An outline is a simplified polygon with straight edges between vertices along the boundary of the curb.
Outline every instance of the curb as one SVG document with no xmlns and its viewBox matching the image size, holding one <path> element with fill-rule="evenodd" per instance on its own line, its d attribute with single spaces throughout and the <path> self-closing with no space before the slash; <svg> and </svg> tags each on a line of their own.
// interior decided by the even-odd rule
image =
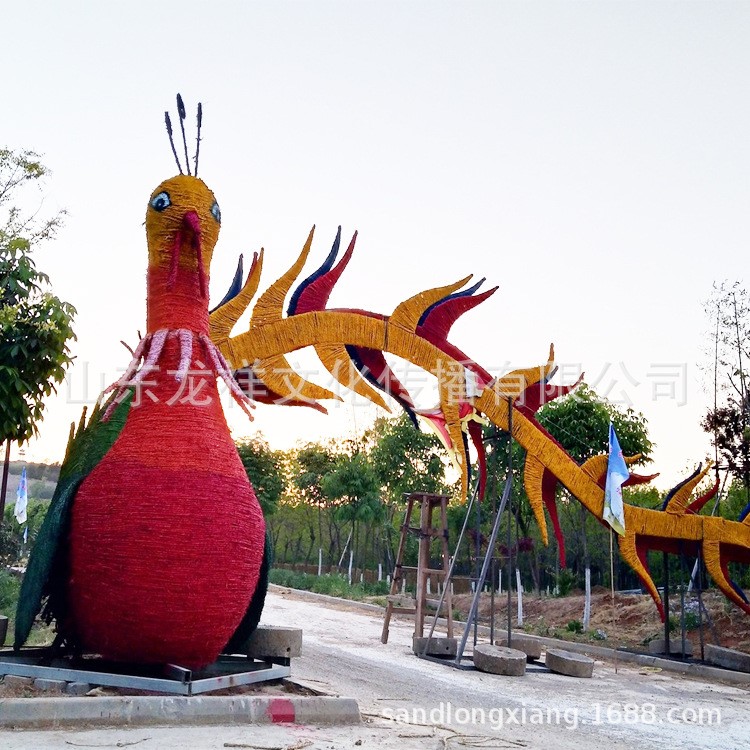
<svg viewBox="0 0 750 750">
<path fill-rule="evenodd" d="M 359 724 L 361 720 L 358 704 L 354 699 L 322 696 L 304 697 L 246 696 L 143 696 L 129 697 L 112 697 L 0 699 L 0 729 L 35 729 L 79 726 L 83 724 L 93 726 L 121 726 L 170 725 L 178 721 L 188 724 L 265 724 L 282 723 L 328 725 L 346 725 Z"/>
<path fill-rule="evenodd" d="M 340 605 L 345 604 L 368 611 L 378 613 L 382 615 L 385 611 L 385 608 L 379 605 L 352 599 L 341 598 L 310 591 L 274 584 L 269 584 L 268 588 L 269 592 L 279 593 L 277 594 L 291 593 L 304 599 L 327 602 Z"/>
<path fill-rule="evenodd" d="M 540 636 L 539 639 L 545 647 L 560 648 L 576 653 L 581 653 L 615 662 L 635 663 L 641 666 L 657 667 L 663 670 L 697 678 L 713 680 L 746 687 L 750 686 L 750 674 L 712 666 L 706 664 L 685 662 L 650 655 L 634 653 L 597 646 L 559 640 Z"/>
<path fill-rule="evenodd" d="M 537 639 L 547 648 L 559 648 L 577 653 L 581 653 L 612 662 L 632 663 L 642 666 L 657 667 L 665 671 L 701 679 L 707 679 L 750 688 L 750 674 L 712 666 L 707 664 L 684 662 L 645 654 L 641 654 L 589 644 L 563 640 L 542 636 L 531 636 Z M 339 598 L 289 587 L 268 586 L 279 593 L 288 591 L 305 598 L 325 602 L 346 603 L 370 612 L 376 611 L 384 615 L 385 608 L 375 604 Z M 478 632 L 485 637 L 489 636 L 490 628 L 485 625 L 478 625 Z M 464 623 L 459 621 L 454 621 L 454 627 L 461 629 Z M 516 635 L 530 636 L 528 633 L 513 630 Z M 441 617 L 438 621 L 438 626 L 445 626 L 445 620 Z M 496 628 L 495 633 L 506 633 L 505 629 Z M 460 639 L 461 630 L 455 635 Z"/>
</svg>

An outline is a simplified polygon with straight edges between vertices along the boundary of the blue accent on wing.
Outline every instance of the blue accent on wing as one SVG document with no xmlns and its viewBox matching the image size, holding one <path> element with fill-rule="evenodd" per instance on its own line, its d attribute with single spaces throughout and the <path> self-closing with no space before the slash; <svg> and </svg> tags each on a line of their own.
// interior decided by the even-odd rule
<svg viewBox="0 0 750 750">
<path fill-rule="evenodd" d="M 326 273 L 331 270 L 336 259 L 339 250 L 341 237 L 341 226 L 339 226 L 337 232 L 332 248 L 322 265 L 307 278 L 299 284 L 293 293 L 290 300 L 287 311 L 288 316 L 294 315 L 301 295 L 308 286 Z"/>
<path fill-rule="evenodd" d="M 686 479 L 679 483 L 673 488 L 668 492 L 663 502 L 661 509 L 662 511 L 666 510 L 669 502 L 676 493 L 686 484 L 695 478 L 700 472 L 702 468 L 702 464 L 699 465 L 695 472 Z"/>
<path fill-rule="evenodd" d="M 449 300 L 473 295 L 483 283 L 487 279 L 483 278 L 475 284 L 465 290 L 448 295 L 429 306 L 422 314 L 417 325 L 420 326 L 426 322 L 431 311 L 438 306 L 443 304 Z"/>
<path fill-rule="evenodd" d="M 209 311 L 209 315 L 214 312 L 230 301 L 239 294 L 243 286 L 243 255 L 240 254 L 236 271 L 231 284 L 227 292 L 218 305 Z"/>
<path fill-rule="evenodd" d="M 741 587 L 731 579 L 729 579 L 729 583 L 737 594 L 742 598 L 745 603 L 750 603 L 750 602 Z"/>
<path fill-rule="evenodd" d="M 464 460 L 466 461 L 467 469 L 467 486 L 471 486 L 472 476 L 472 465 L 470 459 L 469 446 L 469 442 L 468 438 L 467 433 L 462 430 L 462 439 L 464 454 Z"/>
<path fill-rule="evenodd" d="M 419 424 L 416 415 L 411 407 L 402 399 L 396 394 L 389 392 L 363 363 L 358 354 L 357 347 L 352 345 L 345 345 L 346 351 L 362 376 L 375 387 L 393 398 L 405 412 L 415 428 L 419 431 Z"/>
<path fill-rule="evenodd" d="M 739 522 L 743 522 L 750 512 L 750 503 L 748 503 L 741 512 L 738 519 Z"/>
</svg>

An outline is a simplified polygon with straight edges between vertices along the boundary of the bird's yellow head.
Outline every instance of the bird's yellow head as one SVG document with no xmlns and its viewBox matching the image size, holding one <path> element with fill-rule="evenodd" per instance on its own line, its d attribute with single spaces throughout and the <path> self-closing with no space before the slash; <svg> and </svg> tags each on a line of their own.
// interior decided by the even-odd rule
<svg viewBox="0 0 750 750">
<path fill-rule="evenodd" d="M 197 279 L 199 292 L 203 297 L 207 296 L 207 283 L 212 254 L 219 235 L 221 216 L 218 204 L 213 193 L 200 178 L 188 175 L 178 175 L 163 182 L 153 191 L 149 200 L 146 216 L 146 227 L 150 270 L 164 272 L 167 290 L 174 288 L 179 276 Z"/>
</svg>

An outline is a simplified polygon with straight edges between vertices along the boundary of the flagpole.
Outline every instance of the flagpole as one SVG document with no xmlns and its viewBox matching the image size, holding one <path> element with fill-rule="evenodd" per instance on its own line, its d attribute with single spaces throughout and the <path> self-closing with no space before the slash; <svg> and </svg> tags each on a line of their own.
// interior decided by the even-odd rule
<svg viewBox="0 0 750 750">
<path fill-rule="evenodd" d="M 624 503 L 622 495 L 622 487 L 629 478 L 629 472 L 612 423 L 610 421 L 609 432 L 609 450 L 605 488 L 604 503 L 602 517 L 608 524 L 610 528 L 610 568 L 612 620 L 613 637 L 616 620 L 616 611 L 614 577 L 614 532 L 625 535 L 625 526 Z M 615 647 L 615 673 L 617 673 L 617 660 Z"/>
<path fill-rule="evenodd" d="M 611 526 L 610 528 L 610 563 L 611 585 L 611 594 L 612 602 L 614 605 L 615 598 L 614 575 L 613 548 L 613 544 L 614 532 Z"/>
<path fill-rule="evenodd" d="M 614 556 L 613 552 L 614 542 L 614 530 L 610 525 L 610 564 L 611 586 L 612 625 L 613 633 L 614 634 L 616 615 L 615 595 L 614 576 Z M 617 647 L 615 646 L 614 650 L 615 654 L 614 659 L 615 673 L 617 674 L 618 670 L 617 655 Z"/>
</svg>

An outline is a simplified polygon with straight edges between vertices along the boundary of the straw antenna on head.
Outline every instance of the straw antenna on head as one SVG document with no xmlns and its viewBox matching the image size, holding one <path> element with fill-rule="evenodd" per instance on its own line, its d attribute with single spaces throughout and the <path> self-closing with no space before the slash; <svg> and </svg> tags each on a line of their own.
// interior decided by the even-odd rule
<svg viewBox="0 0 750 750">
<path fill-rule="evenodd" d="M 183 172 L 176 150 L 174 143 L 173 136 L 173 132 L 172 128 L 171 121 L 168 111 L 165 111 L 165 122 L 173 154 L 178 167 L 179 173 L 183 175 Z"/>
<path fill-rule="evenodd" d="M 183 100 L 178 92 L 176 99 L 184 149 L 187 174 L 191 176 L 190 163 L 184 124 L 186 116 L 186 112 Z M 165 110 L 165 122 L 169 138 L 172 151 L 180 174 L 184 173 L 174 142 L 172 125 L 169 113 Z M 200 145 L 201 137 L 202 115 L 202 106 L 199 102 L 197 109 L 197 142 L 195 156 L 193 161 L 194 165 L 194 173 L 197 177 Z"/>
<path fill-rule="evenodd" d="M 186 117 L 186 113 L 183 101 L 181 95 L 178 93 L 176 98 L 182 136 L 186 163 L 186 168 L 189 176 L 191 173 L 189 163 L 188 151 L 184 125 L 184 121 Z"/>
<path fill-rule="evenodd" d="M 201 137 L 202 115 L 202 104 L 199 102 L 197 106 L 197 128 L 196 151 L 194 159 L 194 173 L 196 177 L 198 173 L 198 166 Z"/>
</svg>

